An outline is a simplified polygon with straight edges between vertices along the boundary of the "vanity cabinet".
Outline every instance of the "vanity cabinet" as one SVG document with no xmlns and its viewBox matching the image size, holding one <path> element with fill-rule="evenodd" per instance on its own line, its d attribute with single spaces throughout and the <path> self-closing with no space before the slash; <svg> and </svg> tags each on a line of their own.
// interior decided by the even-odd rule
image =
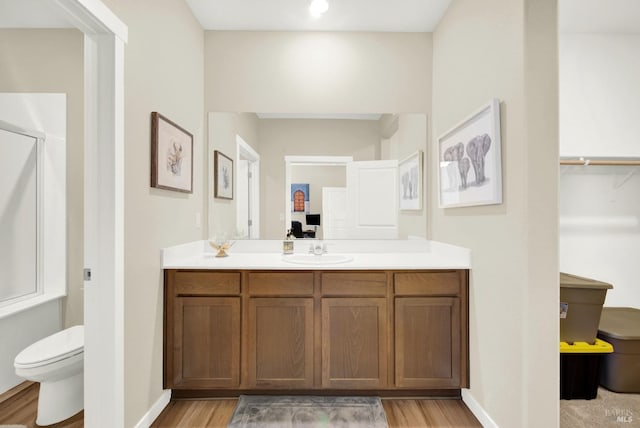
<svg viewBox="0 0 640 428">
<path fill-rule="evenodd" d="M 466 363 L 466 324 L 463 332 L 462 325 L 466 323 L 466 293 L 463 289 L 465 279 L 460 277 L 461 272 L 448 272 L 426 273 L 422 272 L 396 273 L 394 279 L 395 311 L 395 386 L 402 388 L 449 388 L 467 384 L 465 371 L 464 379 L 461 378 Z M 461 306 L 465 306 L 464 322 L 461 311 Z"/>
<path fill-rule="evenodd" d="M 180 389 L 237 388 L 240 384 L 240 347 L 241 325 L 240 274 L 167 271 L 165 278 L 165 323 L 165 374 L 171 376 L 164 381 Z"/>
<path fill-rule="evenodd" d="M 387 351 L 388 337 L 387 314 L 387 274 L 383 272 L 368 273 L 364 272 L 330 272 L 321 274 L 322 340 L 322 387 L 334 389 L 378 389 L 385 388 L 387 384 Z"/>
<path fill-rule="evenodd" d="M 380 271 L 335 271 L 309 270 L 303 271 L 191 270 L 169 269 L 165 271 L 165 314 L 164 387 L 180 391 L 243 391 L 296 390 L 303 391 L 334 390 L 367 390 L 426 395 L 432 393 L 442 395 L 468 386 L 468 270 Z"/>
<path fill-rule="evenodd" d="M 253 388 L 275 389 L 282 388 L 313 388 L 314 362 L 313 356 L 314 334 L 314 302 L 313 298 L 314 276 L 312 272 L 248 272 L 246 276 L 248 312 L 247 320 L 248 387 Z"/>
<path fill-rule="evenodd" d="M 322 298 L 322 387 L 336 389 L 380 389 L 386 387 L 387 369 L 387 333 L 386 298 Z"/>
<path fill-rule="evenodd" d="M 313 388 L 313 298 L 250 298 L 249 302 L 248 331 L 248 382 L 250 387 L 261 388 Z"/>
<path fill-rule="evenodd" d="M 459 299 L 440 297 L 436 298 L 418 297 L 396 298 L 395 305 L 395 385 L 399 387 L 422 388 L 438 388 L 453 387 L 459 384 L 460 377 L 460 342 Z"/>
</svg>

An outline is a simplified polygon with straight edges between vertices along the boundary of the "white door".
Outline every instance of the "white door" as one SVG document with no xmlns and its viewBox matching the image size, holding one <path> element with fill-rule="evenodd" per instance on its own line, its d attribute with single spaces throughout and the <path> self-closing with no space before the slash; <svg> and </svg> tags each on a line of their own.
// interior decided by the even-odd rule
<svg viewBox="0 0 640 428">
<path fill-rule="evenodd" d="M 253 239 L 259 239 L 260 235 L 259 225 L 260 221 L 260 155 L 247 143 L 238 135 L 236 135 L 236 158 L 238 161 L 236 188 L 236 221 L 237 233 L 244 238 Z"/>
<path fill-rule="evenodd" d="M 347 237 L 351 239 L 398 239 L 398 193 L 397 160 L 385 160 L 383 161 L 374 161 L 352 162 L 347 165 Z"/>
<path fill-rule="evenodd" d="M 343 239 L 347 238 L 346 224 L 347 200 L 347 192 L 345 187 L 323 187 L 322 190 L 322 229 L 322 239 Z"/>
<path fill-rule="evenodd" d="M 260 239 L 260 230 L 259 226 L 260 220 L 260 213 L 259 209 L 260 205 L 260 163 L 258 159 L 253 161 L 249 161 L 248 166 L 248 187 L 249 191 L 248 206 L 249 239 Z"/>
<path fill-rule="evenodd" d="M 249 221 L 249 161 L 242 159 L 238 159 L 238 166 L 236 192 L 236 216 L 237 222 L 236 226 L 238 238 L 250 238 Z"/>
</svg>

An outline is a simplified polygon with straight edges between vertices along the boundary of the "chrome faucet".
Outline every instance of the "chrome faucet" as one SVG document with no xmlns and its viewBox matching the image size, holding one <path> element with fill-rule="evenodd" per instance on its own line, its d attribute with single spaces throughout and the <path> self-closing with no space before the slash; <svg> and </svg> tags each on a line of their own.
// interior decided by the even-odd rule
<svg viewBox="0 0 640 428">
<path fill-rule="evenodd" d="M 327 246 L 320 241 L 318 241 L 318 242 L 314 244 L 314 243 L 310 244 L 309 253 L 313 253 L 315 255 L 321 255 L 327 253 Z"/>
</svg>

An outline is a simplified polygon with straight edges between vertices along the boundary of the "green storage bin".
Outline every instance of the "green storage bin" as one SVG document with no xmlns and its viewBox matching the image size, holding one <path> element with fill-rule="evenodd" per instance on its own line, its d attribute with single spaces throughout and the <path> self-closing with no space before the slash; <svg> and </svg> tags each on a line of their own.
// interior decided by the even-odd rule
<svg viewBox="0 0 640 428">
<path fill-rule="evenodd" d="M 569 343 L 580 342 L 594 343 L 596 338 L 602 309 L 606 296 L 607 290 L 614 287 L 610 284 L 591 279 L 565 273 L 560 273 L 560 341 Z"/>
</svg>

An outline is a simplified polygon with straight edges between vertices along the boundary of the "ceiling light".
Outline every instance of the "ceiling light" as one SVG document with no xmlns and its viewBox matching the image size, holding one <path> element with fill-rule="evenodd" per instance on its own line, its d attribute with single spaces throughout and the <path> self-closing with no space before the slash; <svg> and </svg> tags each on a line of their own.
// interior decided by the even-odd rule
<svg viewBox="0 0 640 428">
<path fill-rule="evenodd" d="M 320 16 L 328 10 L 329 6 L 327 0 L 313 0 L 310 5 L 309 8 L 310 14 L 315 17 L 319 17 Z"/>
</svg>

